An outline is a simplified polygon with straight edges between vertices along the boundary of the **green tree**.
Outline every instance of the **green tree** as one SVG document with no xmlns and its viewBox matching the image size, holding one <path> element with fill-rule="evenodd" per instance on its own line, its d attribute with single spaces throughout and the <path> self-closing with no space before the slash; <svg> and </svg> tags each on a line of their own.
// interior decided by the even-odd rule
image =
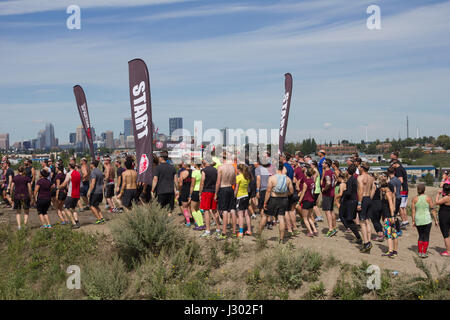
<svg viewBox="0 0 450 320">
<path fill-rule="evenodd" d="M 440 135 L 436 140 L 436 145 L 437 145 L 445 149 L 450 149 L 450 137 L 447 135 Z"/>
</svg>

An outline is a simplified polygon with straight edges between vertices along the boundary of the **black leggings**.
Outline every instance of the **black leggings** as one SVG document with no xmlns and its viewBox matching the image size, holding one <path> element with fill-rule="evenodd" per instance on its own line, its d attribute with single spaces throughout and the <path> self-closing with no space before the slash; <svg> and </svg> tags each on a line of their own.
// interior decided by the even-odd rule
<svg viewBox="0 0 450 320">
<path fill-rule="evenodd" d="M 369 215 L 373 224 L 374 228 L 377 233 L 383 232 L 383 228 L 381 222 L 380 223 L 382 216 L 382 207 L 381 200 L 373 200 L 371 205 L 369 209 Z"/>
<path fill-rule="evenodd" d="M 429 238 L 432 225 L 432 223 L 430 223 L 426 225 L 416 226 L 417 229 L 419 234 L 419 240 L 417 241 L 429 242 Z"/>
<path fill-rule="evenodd" d="M 346 207 L 346 206 L 345 202 L 341 202 L 339 209 L 339 218 L 343 224 L 346 229 L 350 228 L 349 227 L 345 219 Z"/>
<path fill-rule="evenodd" d="M 344 225 L 345 226 L 351 230 L 357 239 L 360 239 L 361 237 L 358 231 L 358 229 L 354 221 L 356 217 L 357 209 L 357 204 L 358 204 L 356 200 L 346 200 L 348 201 L 344 201 L 343 205 L 345 206 L 345 211 L 343 211 Z"/>
</svg>

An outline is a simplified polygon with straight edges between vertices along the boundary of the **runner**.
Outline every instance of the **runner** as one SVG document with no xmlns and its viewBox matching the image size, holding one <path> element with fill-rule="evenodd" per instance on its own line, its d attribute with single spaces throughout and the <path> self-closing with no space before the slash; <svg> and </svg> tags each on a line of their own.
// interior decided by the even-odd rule
<svg viewBox="0 0 450 320">
<path fill-rule="evenodd" d="M 371 220 L 369 215 L 369 211 L 372 204 L 372 199 L 375 192 L 374 183 L 374 178 L 370 175 L 368 173 L 370 166 L 367 162 L 362 162 L 360 168 L 360 174 L 357 179 L 358 187 L 358 206 L 357 208 L 361 230 L 363 242 L 363 246 L 359 252 L 366 253 L 370 253 L 370 251 L 373 246 L 371 242 Z"/>
<path fill-rule="evenodd" d="M 87 195 L 90 185 L 90 179 L 91 173 L 90 175 L 90 170 L 87 159 L 82 157 L 81 162 L 81 171 L 80 171 L 82 179 L 82 183 L 80 191 L 80 197 L 83 202 L 84 206 L 83 210 L 88 210 L 90 209 L 89 204 L 90 206 L 90 202 Z M 82 204 L 80 201 L 80 205 Z"/>
<path fill-rule="evenodd" d="M 389 251 L 381 255 L 386 257 L 393 258 L 398 255 L 398 235 L 397 233 L 398 231 L 395 226 L 394 211 L 395 213 L 395 197 L 389 187 L 387 178 L 383 176 L 380 179 L 380 186 L 382 206 L 383 207 L 384 227 L 385 237 L 387 238 Z"/>
<path fill-rule="evenodd" d="M 294 185 L 294 193 L 289 196 L 289 208 L 285 215 L 285 221 L 288 232 L 287 236 L 290 237 L 299 235 L 300 233 L 297 226 L 296 219 L 296 206 L 299 200 L 299 195 L 301 187 L 305 178 L 304 174 L 302 169 L 297 170 L 297 174 L 299 175 L 299 179 L 295 178 L 294 180 L 294 169 L 290 163 L 291 155 L 286 153 L 287 154 L 281 155 L 280 159 L 284 166 L 283 173 L 287 175 L 290 178 Z M 300 184 L 297 186 L 297 182 Z"/>
<path fill-rule="evenodd" d="M 305 179 L 297 180 L 298 190 L 302 190 L 299 197 L 299 204 L 297 207 L 301 212 L 302 217 L 306 227 L 308 231 L 307 236 L 310 237 L 318 236 L 318 232 L 315 226 L 314 220 L 312 212 L 314 205 L 314 194 L 315 182 L 313 178 L 315 172 L 313 168 L 309 168 L 306 173 L 307 177 Z"/>
<path fill-rule="evenodd" d="M 285 243 L 284 232 L 285 234 L 285 223 L 284 218 L 285 212 L 289 210 L 289 202 L 288 197 L 293 194 L 294 190 L 292 181 L 283 173 L 284 165 L 280 161 L 277 173 L 269 178 L 267 189 L 264 202 L 264 209 L 267 214 L 278 218 L 279 222 L 279 243 Z M 266 215 L 264 215 L 261 220 L 259 233 L 261 234 L 266 222 Z"/>
<path fill-rule="evenodd" d="M 320 174 L 318 170 L 318 165 L 317 161 L 313 160 L 311 163 L 311 167 L 313 168 L 314 172 L 313 178 L 315 182 L 314 195 L 314 204 L 313 211 L 315 216 L 316 216 L 315 220 L 315 224 L 317 228 L 317 222 L 322 222 L 324 221 L 319 208 L 317 204 L 319 196 L 320 196 L 321 192 L 321 181 Z"/>
<path fill-rule="evenodd" d="M 200 204 L 200 210 L 203 210 L 205 217 L 206 230 L 200 237 L 208 237 L 211 235 L 210 228 L 211 227 L 210 218 L 212 215 L 216 228 L 216 234 L 220 236 L 219 222 L 219 218 L 217 212 L 217 203 L 215 199 L 215 191 L 217 179 L 217 169 L 212 166 L 213 160 L 209 158 L 203 159 L 203 165 L 201 182 L 199 190 Z"/>
<path fill-rule="evenodd" d="M 325 162 L 326 158 L 325 159 L 326 153 L 324 150 L 320 150 L 318 153 L 320 159 L 318 163 L 318 169 L 320 176 L 321 180 L 322 179 L 323 171 L 323 163 Z M 330 166 L 331 168 L 331 165 Z"/>
<path fill-rule="evenodd" d="M 248 190 L 249 184 L 251 180 L 251 175 L 248 167 L 243 164 L 239 164 L 238 169 L 239 174 L 236 178 L 236 186 L 234 195 L 236 199 L 236 208 L 238 216 L 239 229 L 238 238 L 243 238 L 244 234 L 244 216 L 246 221 L 247 227 L 245 234 L 251 236 L 252 232 L 251 220 L 248 209 L 249 205 L 249 197 Z"/>
<path fill-rule="evenodd" d="M 51 202 L 51 198 L 52 182 L 48 180 L 49 175 L 49 171 L 43 168 L 40 173 L 41 177 L 37 182 L 35 187 L 34 196 L 36 200 L 36 206 L 37 210 L 41 224 L 40 228 L 44 228 L 48 229 L 52 227 L 49 220 L 48 213 L 47 215 Z M 31 184 L 30 189 L 31 191 Z"/>
<path fill-rule="evenodd" d="M 418 256 L 422 258 L 428 258 L 427 250 L 429 243 L 429 238 L 432 225 L 432 221 L 431 216 L 430 209 L 433 208 L 433 201 L 429 196 L 425 195 L 425 186 L 424 182 L 417 185 L 417 190 L 418 196 L 414 197 L 411 208 L 412 208 L 412 225 L 416 227 L 419 235 L 418 244 Z M 439 224 L 436 211 L 433 209 L 432 212 L 436 226 Z"/>
<path fill-rule="evenodd" d="M 90 182 L 88 190 L 86 194 L 89 201 L 89 205 L 92 212 L 97 219 L 95 223 L 96 224 L 106 223 L 103 217 L 100 206 L 103 200 L 103 174 L 98 168 L 99 160 L 93 160 L 90 164 L 90 171 L 89 169 L 90 177 Z"/>
<path fill-rule="evenodd" d="M 65 168 L 61 165 L 57 167 L 56 182 L 56 192 L 57 206 L 56 204 L 57 213 L 62 225 L 70 224 L 68 218 L 65 213 L 64 208 L 63 209 L 64 202 L 67 196 L 67 188 L 59 189 L 60 185 L 64 182 L 66 176 L 64 173 Z"/>
<path fill-rule="evenodd" d="M 332 168 L 336 183 L 335 190 L 335 195 L 338 195 L 339 193 L 340 183 L 338 178 L 342 172 L 340 169 L 340 166 L 339 161 L 335 160 L 332 163 Z M 339 208 L 338 204 L 340 203 L 338 201 L 335 196 L 335 198 L 334 205 L 338 208 Z M 337 222 L 340 222 L 340 218 L 337 218 Z"/>
<path fill-rule="evenodd" d="M 258 208 L 262 218 L 264 214 L 264 203 L 268 182 L 270 175 L 266 165 L 262 166 L 259 158 L 258 161 L 254 163 L 255 168 L 256 184 L 256 196 L 258 200 Z M 272 229 L 273 224 L 270 217 L 267 223 L 268 229 Z"/>
<path fill-rule="evenodd" d="M 222 233 L 216 237 L 220 240 L 223 240 L 227 238 L 227 227 L 230 222 L 231 215 L 231 211 L 236 209 L 236 200 L 234 196 L 234 192 L 233 188 L 236 184 L 236 176 L 235 169 L 231 161 L 228 157 L 222 165 L 218 169 L 217 180 L 215 189 L 215 193 L 214 197 L 218 204 L 218 209 L 222 214 Z M 234 223 L 233 228 L 233 234 L 235 234 L 236 225 Z"/>
<path fill-rule="evenodd" d="M 119 205 L 119 209 L 117 210 L 121 211 L 121 207 L 123 206 L 120 199 L 118 197 L 119 194 L 122 186 L 122 174 L 126 169 L 122 167 L 122 163 L 120 159 L 116 159 L 115 163 L 117 176 L 117 186 L 115 194 L 115 200 Z M 149 189 L 147 193 L 151 194 Z"/>
<path fill-rule="evenodd" d="M 394 217 L 398 234 L 400 237 L 402 234 L 401 227 L 400 223 L 398 219 L 398 215 L 400 210 L 401 200 L 402 202 L 401 195 L 402 182 L 395 176 L 395 168 L 391 167 L 387 169 L 387 174 L 389 178 L 389 185 L 391 190 L 395 196 L 395 206 Z"/>
<path fill-rule="evenodd" d="M 25 159 L 25 175 L 31 179 L 32 192 L 33 191 L 34 191 L 35 186 L 36 172 L 36 171 L 32 164 L 32 160 L 31 159 L 27 159 L 26 161 Z"/>
<path fill-rule="evenodd" d="M 105 197 L 106 201 L 109 206 L 109 212 L 112 213 L 116 213 L 119 211 L 118 210 L 115 205 L 113 200 L 114 194 L 114 187 L 115 173 L 114 168 L 111 164 L 111 159 L 108 155 L 104 159 L 104 169 L 105 167 L 104 176 L 104 183 Z"/>
<path fill-rule="evenodd" d="M 441 199 L 439 192 L 436 196 L 436 204 L 440 206 L 439 213 L 438 212 L 439 220 L 439 224 L 441 232 L 443 236 L 446 249 L 445 251 L 441 253 L 441 256 L 450 257 L 450 239 L 449 235 L 450 225 L 450 184 L 443 184 L 443 192 L 441 195 Z"/>
<path fill-rule="evenodd" d="M 327 218 L 328 227 L 329 229 L 326 235 L 327 238 L 333 236 L 337 233 L 336 218 L 333 213 L 334 205 L 335 180 L 333 172 L 331 169 L 332 162 L 330 159 L 326 159 L 323 163 L 323 172 L 321 180 L 322 194 L 322 210 Z"/>
<path fill-rule="evenodd" d="M 137 173 L 133 167 L 134 162 L 132 157 L 128 157 L 125 162 L 126 171 L 122 172 L 122 185 L 120 193 L 118 197 L 121 200 L 124 207 L 129 210 L 132 208 L 132 203 L 137 204 L 139 200 L 137 192 Z"/>
<path fill-rule="evenodd" d="M 168 157 L 167 152 L 161 152 L 159 159 L 159 164 L 155 167 L 154 172 L 152 187 L 152 195 L 156 190 L 157 199 L 158 203 L 163 207 L 169 206 L 169 210 L 171 213 L 174 209 L 175 194 L 178 194 L 177 187 L 177 180 L 175 167 L 172 165 L 167 163 Z"/>
<path fill-rule="evenodd" d="M 31 179 L 25 175 L 25 167 L 21 165 L 18 169 L 19 174 L 15 176 L 12 180 L 10 188 L 14 197 L 14 208 L 17 212 L 16 213 L 16 220 L 18 225 L 18 229 L 21 230 L 21 213 L 22 207 L 24 212 L 24 225 L 26 225 L 28 221 L 29 213 L 30 203 L 33 198 L 32 196 L 31 183 Z"/>
<path fill-rule="evenodd" d="M 249 207 L 248 209 L 252 219 L 256 219 L 256 215 L 258 208 L 258 202 L 256 188 L 256 183 L 255 172 L 256 168 L 254 164 L 249 165 L 249 171 L 251 175 L 251 180 L 249 184 L 249 196 L 250 200 L 249 203 Z"/>
<path fill-rule="evenodd" d="M 356 238 L 353 242 L 360 245 L 364 244 L 362 240 L 357 227 L 354 220 L 355 220 L 357 215 L 358 197 L 358 186 L 357 179 L 355 176 L 356 169 L 357 169 L 355 164 L 351 164 L 347 169 L 347 180 L 345 185 L 345 189 L 342 194 L 342 204 L 341 206 L 342 210 L 343 224 L 352 231 Z"/>
<path fill-rule="evenodd" d="M 14 202 L 11 197 L 12 191 L 12 187 L 11 189 L 12 182 L 14 175 L 14 170 L 10 168 L 10 164 L 9 160 L 5 160 L 3 163 L 3 167 L 5 178 L 5 188 L 3 189 L 6 189 L 5 197 L 9 204 L 7 207 L 13 208 L 14 206 Z"/>
<path fill-rule="evenodd" d="M 190 228 L 191 224 L 190 222 L 191 216 L 190 208 L 189 206 L 189 202 L 191 183 L 192 171 L 190 168 L 190 164 L 186 163 L 187 162 L 182 162 L 181 167 L 179 174 L 178 181 L 179 199 L 178 199 L 181 210 L 186 220 L 185 226 Z"/>
<path fill-rule="evenodd" d="M 384 241 L 384 236 L 383 227 L 381 223 L 382 216 L 383 210 L 381 200 L 381 196 L 379 180 L 380 176 L 374 176 L 374 186 L 375 190 L 374 195 L 372 199 L 372 204 L 369 210 L 369 215 L 371 219 L 372 223 L 377 234 L 377 238 L 375 240 L 382 242 Z"/>
<path fill-rule="evenodd" d="M 400 212 L 400 216 L 402 220 L 401 227 L 405 227 L 410 224 L 409 223 L 407 217 L 406 209 L 408 197 L 408 178 L 407 173 L 403 166 L 402 166 L 400 161 L 396 160 L 392 162 L 392 166 L 395 168 L 395 176 L 400 180 L 402 184 L 401 197 Z"/>
<path fill-rule="evenodd" d="M 343 196 L 344 192 L 346 189 L 346 183 L 349 177 L 348 172 L 341 172 L 337 178 L 337 182 L 339 185 L 339 191 L 337 194 L 335 191 L 335 204 L 338 209 L 338 213 L 339 219 L 336 220 L 342 222 L 347 231 L 344 232 L 351 232 L 350 228 L 349 228 L 345 219 L 346 211 L 346 207 L 343 200 Z"/>
<path fill-rule="evenodd" d="M 196 224 L 195 231 L 201 231 L 206 229 L 205 225 L 203 220 L 202 213 L 199 209 L 200 198 L 199 193 L 202 178 L 202 174 L 201 170 L 202 166 L 201 164 L 195 164 L 192 173 L 191 179 L 191 183 L 189 195 L 190 208 L 194 219 Z"/>
<path fill-rule="evenodd" d="M 75 164 L 69 164 L 69 171 L 66 175 L 64 182 L 59 186 L 59 191 L 67 187 L 68 190 L 66 200 L 65 198 L 64 206 L 66 215 L 69 216 L 72 222 L 72 228 L 76 229 L 81 227 L 81 226 L 78 220 L 78 215 L 75 209 L 79 200 L 80 194 L 81 174 L 75 170 Z"/>
</svg>

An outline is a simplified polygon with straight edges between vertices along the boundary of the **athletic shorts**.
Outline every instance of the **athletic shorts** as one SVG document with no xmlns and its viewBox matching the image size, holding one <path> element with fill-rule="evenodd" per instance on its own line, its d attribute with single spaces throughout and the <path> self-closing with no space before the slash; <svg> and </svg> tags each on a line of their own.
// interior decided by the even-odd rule
<svg viewBox="0 0 450 320">
<path fill-rule="evenodd" d="M 193 191 L 191 195 L 191 201 L 195 202 L 199 202 L 200 200 L 199 195 L 199 191 Z"/>
<path fill-rule="evenodd" d="M 288 197 L 270 197 L 268 202 L 267 205 L 267 209 L 268 209 L 266 213 L 271 216 L 279 216 L 277 215 L 284 216 L 285 212 L 289 210 L 289 202 Z"/>
<path fill-rule="evenodd" d="M 107 184 L 105 188 L 105 198 L 112 198 L 114 195 L 114 184 Z"/>
<path fill-rule="evenodd" d="M 362 221 L 370 219 L 370 216 L 369 211 L 372 204 L 372 201 L 369 196 L 368 198 L 367 196 L 362 198 L 361 207 L 361 211 L 358 212 L 359 219 Z"/>
<path fill-rule="evenodd" d="M 292 206 L 292 205 L 297 204 L 299 200 L 299 197 L 297 192 L 294 192 L 293 194 L 288 197 L 289 205 L 290 209 Z"/>
<path fill-rule="evenodd" d="M 15 200 L 14 203 L 14 209 L 17 210 L 21 209 L 28 210 L 30 207 L 30 200 L 29 198 L 27 199 L 19 200 Z"/>
<path fill-rule="evenodd" d="M 89 189 L 89 181 L 83 181 L 81 186 L 80 189 L 80 194 L 82 197 L 86 197 Z"/>
<path fill-rule="evenodd" d="M 218 210 L 221 211 L 231 211 L 231 210 L 236 208 L 234 193 L 234 191 L 232 187 L 223 187 L 219 189 L 217 197 L 218 201 Z"/>
<path fill-rule="evenodd" d="M 139 200 L 139 198 L 145 203 L 149 203 L 151 199 L 151 193 L 149 187 L 148 187 L 146 192 L 143 191 L 143 190 L 139 193 L 138 191 L 137 193 L 137 197 Z"/>
<path fill-rule="evenodd" d="M 91 194 L 89 200 L 89 206 L 92 207 L 99 207 L 103 200 L 103 194 L 101 193 L 94 193 L 96 194 Z"/>
<path fill-rule="evenodd" d="M 162 194 L 158 194 L 157 197 L 157 201 L 163 208 L 167 206 L 169 206 L 169 210 L 172 211 L 173 211 L 174 207 L 174 203 L 175 195 L 174 193 L 166 193 Z M 123 200 L 122 201 L 123 203 Z"/>
<path fill-rule="evenodd" d="M 314 206 L 314 202 L 306 201 L 302 201 L 302 206 L 301 204 L 302 209 L 308 210 L 313 208 Z"/>
<path fill-rule="evenodd" d="M 132 205 L 133 201 L 136 205 L 138 202 L 138 197 L 137 190 L 135 189 L 125 189 L 127 190 L 124 190 L 121 200 L 122 198 L 122 203 L 124 207 L 128 208 L 128 209 L 132 207 Z"/>
<path fill-rule="evenodd" d="M 260 190 L 259 193 L 258 205 L 258 209 L 262 210 L 263 208 L 264 210 L 264 204 L 266 192 L 266 190 Z"/>
<path fill-rule="evenodd" d="M 74 198 L 67 196 L 64 203 L 64 208 L 67 209 L 75 209 L 77 205 L 79 198 Z"/>
<path fill-rule="evenodd" d="M 237 199 L 236 200 L 236 210 L 241 211 L 247 210 L 249 206 L 249 200 L 250 200 L 249 196 L 244 196 Z"/>
<path fill-rule="evenodd" d="M 36 203 L 36 206 L 38 214 L 46 215 L 50 206 L 51 202 L 51 200 L 45 199 L 38 199 Z"/>
<path fill-rule="evenodd" d="M 202 192 L 200 202 L 200 209 L 205 210 L 216 210 L 217 208 L 217 201 L 214 200 L 215 193 L 211 192 Z"/>
<path fill-rule="evenodd" d="M 386 220 L 385 218 L 383 229 L 384 227 L 384 235 L 389 239 L 394 239 L 398 238 L 398 231 L 396 227 L 396 225 L 395 218 L 387 218 Z"/>
<path fill-rule="evenodd" d="M 406 208 L 407 206 L 408 196 L 408 192 L 406 191 L 402 191 L 400 192 L 401 196 L 401 201 L 400 208 Z"/>
<path fill-rule="evenodd" d="M 333 211 L 334 207 L 334 197 L 324 196 L 322 196 L 322 210 L 325 211 Z"/>
<path fill-rule="evenodd" d="M 190 191 L 190 185 L 185 185 L 188 187 L 184 187 L 184 185 L 182 188 L 178 199 L 180 207 L 182 204 L 182 202 L 188 202 Z"/>
<path fill-rule="evenodd" d="M 63 191 L 64 190 L 59 190 L 58 196 L 58 200 L 62 201 L 66 201 L 65 200 L 67 197 L 67 192 Z"/>
<path fill-rule="evenodd" d="M 318 205 L 317 204 L 317 201 L 319 197 L 320 193 L 315 193 L 314 196 L 314 206 Z"/>
</svg>

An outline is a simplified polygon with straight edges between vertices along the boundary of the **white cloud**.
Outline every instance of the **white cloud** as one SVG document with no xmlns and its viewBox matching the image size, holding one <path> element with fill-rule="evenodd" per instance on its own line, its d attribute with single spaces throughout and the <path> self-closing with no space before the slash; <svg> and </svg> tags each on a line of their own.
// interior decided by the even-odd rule
<svg viewBox="0 0 450 320">
<path fill-rule="evenodd" d="M 160 5 L 184 2 L 193 1 L 197 0 L 12 0 L 0 3 L 0 16 L 9 15 L 16 15 L 50 11 L 65 10 L 70 5 L 76 4 L 82 8 L 117 7 L 149 6 L 152 5 Z"/>
</svg>

